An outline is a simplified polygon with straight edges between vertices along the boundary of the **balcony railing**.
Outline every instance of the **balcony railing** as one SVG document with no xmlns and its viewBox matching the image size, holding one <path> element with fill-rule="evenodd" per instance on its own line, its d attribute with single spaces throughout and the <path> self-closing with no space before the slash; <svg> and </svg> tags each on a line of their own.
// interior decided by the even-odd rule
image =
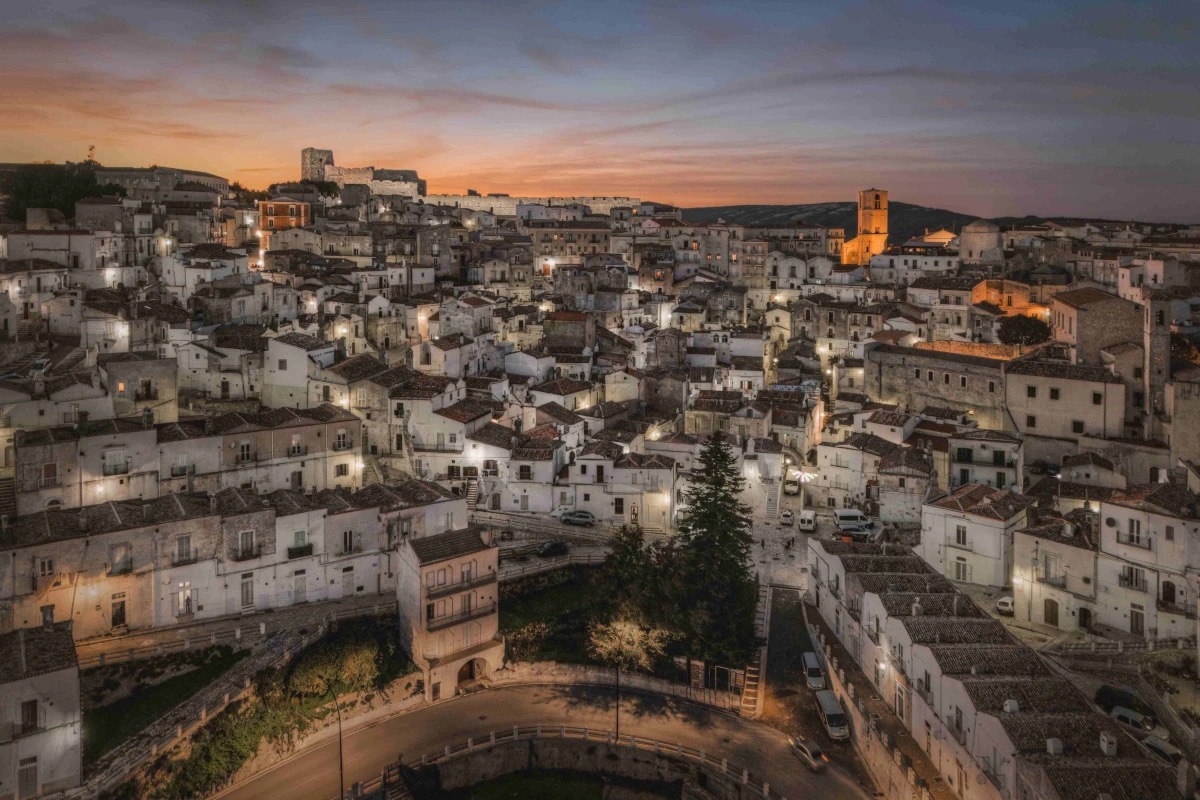
<svg viewBox="0 0 1200 800">
<path fill-rule="evenodd" d="M 1181 603 L 1177 601 L 1173 602 L 1169 602 L 1159 599 L 1157 603 L 1158 612 L 1183 616 L 1189 619 L 1197 619 L 1197 608 L 1196 604 Z"/>
<path fill-rule="evenodd" d="M 863 629 L 869 639 L 877 646 L 880 644 L 880 633 L 872 626 L 863 627 Z"/>
<path fill-rule="evenodd" d="M 102 469 L 103 476 L 110 476 L 129 473 L 130 467 L 129 462 L 117 463 L 112 463 L 104 462 Z"/>
<path fill-rule="evenodd" d="M 240 562 L 255 559 L 261 556 L 261 546 L 255 546 L 252 548 L 239 548 L 233 551 L 232 560 Z"/>
<path fill-rule="evenodd" d="M 313 543 L 309 543 L 304 545 L 288 547 L 287 554 L 289 560 L 311 556 L 313 553 Z"/>
<path fill-rule="evenodd" d="M 60 479 L 56 476 L 54 477 L 42 477 L 39 484 L 41 489 L 58 488 L 61 484 Z"/>
<path fill-rule="evenodd" d="M 948 716 L 945 720 L 946 727 L 951 736 L 961 745 L 965 746 L 966 742 L 966 734 L 964 730 L 958 726 L 952 716 Z"/>
<path fill-rule="evenodd" d="M 443 629 L 458 624 L 490 615 L 496 612 L 497 605 L 495 601 L 490 601 L 474 608 L 451 615 L 427 619 L 427 630 L 431 632 Z"/>
<path fill-rule="evenodd" d="M 132 559 L 119 562 L 108 565 L 107 575 L 111 576 L 127 574 L 133 571 Z"/>
<path fill-rule="evenodd" d="M 341 551 L 341 555 L 349 555 L 361 553 L 365 550 L 364 549 L 362 544 L 356 544 L 349 547 L 343 547 Z"/>
<path fill-rule="evenodd" d="M 1117 533 L 1117 539 L 1118 543 L 1133 547 L 1149 550 L 1152 549 L 1152 537 L 1131 536 L 1125 533 Z"/>
<path fill-rule="evenodd" d="M 413 441 L 412 444 L 413 449 L 418 452 L 437 452 L 458 453 L 462 452 L 462 444 L 452 444 L 422 443 Z"/>
<path fill-rule="evenodd" d="M 175 465 L 171 467 L 170 474 L 172 478 L 183 477 L 194 473 L 195 469 L 194 465 Z"/>
<path fill-rule="evenodd" d="M 957 540 L 951 540 L 947 542 L 947 547 L 961 550 L 973 552 L 973 542 L 969 540 L 961 542 Z"/>
<path fill-rule="evenodd" d="M 248 453 L 240 452 L 236 455 L 235 462 L 237 464 L 245 464 L 257 461 L 258 457 L 256 452 L 250 452 Z"/>
<path fill-rule="evenodd" d="M 198 559 L 198 553 L 195 551 L 190 551 L 185 553 L 176 553 L 172 559 L 172 566 L 182 566 L 195 563 Z"/>
<path fill-rule="evenodd" d="M 308 447 L 305 445 L 293 445 L 288 448 L 287 453 L 288 457 L 303 456 L 308 454 Z"/>
<path fill-rule="evenodd" d="M 1067 579 L 1065 574 L 1048 574 L 1043 572 L 1034 573 L 1037 582 L 1061 588 L 1065 588 Z"/>
<path fill-rule="evenodd" d="M 145 390 L 139 390 L 134 393 L 134 401 L 147 401 L 158 400 L 159 396 L 159 392 L 157 388 L 152 388 Z"/>
<path fill-rule="evenodd" d="M 352 449 L 353 445 L 353 442 L 349 440 L 335 440 L 332 449 L 336 452 L 346 451 Z"/>
<path fill-rule="evenodd" d="M 1148 587 L 1146 578 L 1133 575 L 1121 574 L 1119 577 L 1119 585 L 1123 588 L 1132 589 L 1141 592 L 1148 592 Z"/>
<path fill-rule="evenodd" d="M 498 580 L 496 572 L 491 572 L 468 580 L 451 583 L 433 587 L 427 587 L 425 596 L 429 599 L 438 598 L 492 584 Z"/>
</svg>

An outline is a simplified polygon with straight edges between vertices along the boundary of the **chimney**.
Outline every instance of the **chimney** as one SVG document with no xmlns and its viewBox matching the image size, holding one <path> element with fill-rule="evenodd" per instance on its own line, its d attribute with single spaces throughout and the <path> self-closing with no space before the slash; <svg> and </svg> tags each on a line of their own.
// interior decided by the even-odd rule
<svg viewBox="0 0 1200 800">
<path fill-rule="evenodd" d="M 1100 748 L 1102 753 L 1107 757 L 1116 757 L 1118 748 L 1117 738 L 1114 732 L 1102 731 L 1100 734 Z"/>
<path fill-rule="evenodd" d="M 1006 699 L 1003 704 L 1003 711 L 1010 714 L 1019 712 L 1019 702 L 1015 699 Z"/>
<path fill-rule="evenodd" d="M 1063 743 L 1061 739 L 1055 738 L 1048 738 L 1046 741 L 1046 752 L 1050 755 L 1063 755 Z"/>
<path fill-rule="evenodd" d="M 1074 534 L 1074 525 L 1069 522 L 1064 522 L 1062 529 L 1062 536 L 1065 538 L 1071 538 Z"/>
<path fill-rule="evenodd" d="M 972 664 L 970 670 L 972 676 L 976 676 L 978 673 L 977 669 L 978 671 L 977 665 Z"/>
<path fill-rule="evenodd" d="M 211 494 L 209 497 L 209 503 L 210 513 L 215 514 L 217 510 L 217 498 L 215 494 Z"/>
<path fill-rule="evenodd" d="M 919 599 L 915 599 L 913 603 L 911 608 L 911 612 L 912 616 L 920 616 L 922 612 L 922 607 Z"/>
</svg>

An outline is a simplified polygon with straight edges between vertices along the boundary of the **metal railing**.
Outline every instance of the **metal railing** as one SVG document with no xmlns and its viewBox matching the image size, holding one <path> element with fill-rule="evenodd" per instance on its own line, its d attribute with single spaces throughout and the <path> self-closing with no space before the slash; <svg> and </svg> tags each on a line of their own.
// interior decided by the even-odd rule
<svg viewBox="0 0 1200 800">
<path fill-rule="evenodd" d="M 304 545 L 288 547 L 287 550 L 287 556 L 289 560 L 310 556 L 313 554 L 313 543 L 309 543 Z"/>
<path fill-rule="evenodd" d="M 426 624 L 427 630 L 431 632 L 439 630 L 458 624 L 476 619 L 496 613 L 498 604 L 493 600 L 470 609 L 449 615 L 427 619 Z"/>
<path fill-rule="evenodd" d="M 175 465 L 171 467 L 170 474 L 171 478 L 184 477 L 195 472 L 195 465 Z"/>
<path fill-rule="evenodd" d="M 705 750 L 630 734 L 615 734 L 611 731 L 560 725 L 537 725 L 533 726 L 514 726 L 510 729 L 488 732 L 430 754 L 426 754 L 405 764 L 397 763 L 391 764 L 377 777 L 359 785 L 359 796 L 365 796 L 391 785 L 402 783 L 402 767 L 414 768 L 435 764 L 452 758 L 504 743 L 546 739 L 570 740 L 628 748 L 698 763 L 705 769 L 721 775 L 730 776 L 747 788 L 752 795 L 767 800 L 785 800 L 762 776 Z M 330 799 L 343 800 L 347 795 Z"/>
<path fill-rule="evenodd" d="M 257 545 L 251 548 L 239 548 L 234 550 L 231 556 L 232 560 L 238 562 L 255 559 L 261 557 L 261 546 Z"/>
<path fill-rule="evenodd" d="M 1148 585 L 1145 577 L 1127 574 L 1121 574 L 1119 577 L 1119 586 L 1141 592 L 1148 592 Z"/>
<path fill-rule="evenodd" d="M 956 724 L 953 717 L 947 716 L 944 720 L 945 726 L 950 735 L 961 745 L 966 746 L 966 732 Z"/>
<path fill-rule="evenodd" d="M 127 462 L 116 464 L 107 462 L 103 464 L 102 473 L 105 476 L 110 476 L 129 473 L 130 469 L 130 464 Z"/>
<path fill-rule="evenodd" d="M 1064 574 L 1051 575 L 1044 572 L 1035 572 L 1035 581 L 1060 588 L 1065 588 L 1068 577 Z"/>
<path fill-rule="evenodd" d="M 1184 616 L 1190 619 L 1197 619 L 1197 606 L 1193 603 L 1168 602 L 1161 599 L 1157 601 L 1157 608 L 1159 612 Z"/>
<path fill-rule="evenodd" d="M 1128 534 L 1124 533 L 1117 533 L 1117 543 L 1148 550 L 1152 549 L 1152 537 L 1132 537 Z"/>
<path fill-rule="evenodd" d="M 498 575 L 495 571 L 466 580 L 426 588 L 426 598 L 432 599 L 466 591 L 494 583 L 498 580 Z"/>
<path fill-rule="evenodd" d="M 192 564 L 198 561 L 198 552 L 193 550 L 185 553 L 176 553 L 171 560 L 172 566 L 182 566 Z"/>
<path fill-rule="evenodd" d="M 61 480 L 57 477 L 42 477 L 39 482 L 40 489 L 58 488 L 61 484 Z"/>
</svg>

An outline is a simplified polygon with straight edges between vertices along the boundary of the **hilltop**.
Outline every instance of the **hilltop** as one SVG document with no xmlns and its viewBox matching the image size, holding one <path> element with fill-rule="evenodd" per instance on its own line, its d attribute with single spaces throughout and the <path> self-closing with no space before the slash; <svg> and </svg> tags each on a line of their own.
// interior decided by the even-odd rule
<svg viewBox="0 0 1200 800">
<path fill-rule="evenodd" d="M 722 219 L 729 223 L 759 226 L 784 226 L 800 218 L 810 224 L 845 229 L 847 240 L 856 235 L 857 219 L 856 202 L 850 201 L 791 205 L 737 205 L 683 209 L 684 218 L 690 222 L 703 223 Z M 958 231 L 978 216 L 895 201 L 889 203 L 889 229 L 891 242 L 899 242 L 920 234 L 942 228 Z"/>
</svg>

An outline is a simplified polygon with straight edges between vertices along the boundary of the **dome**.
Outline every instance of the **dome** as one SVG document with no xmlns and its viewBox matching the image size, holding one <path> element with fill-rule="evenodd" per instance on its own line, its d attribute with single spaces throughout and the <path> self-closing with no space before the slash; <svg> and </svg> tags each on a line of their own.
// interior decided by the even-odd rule
<svg viewBox="0 0 1200 800">
<path fill-rule="evenodd" d="M 996 232 L 1000 230 L 999 226 L 995 223 L 989 220 L 978 219 L 964 226 L 962 230 L 964 232 L 980 233 L 989 232 Z"/>
</svg>

